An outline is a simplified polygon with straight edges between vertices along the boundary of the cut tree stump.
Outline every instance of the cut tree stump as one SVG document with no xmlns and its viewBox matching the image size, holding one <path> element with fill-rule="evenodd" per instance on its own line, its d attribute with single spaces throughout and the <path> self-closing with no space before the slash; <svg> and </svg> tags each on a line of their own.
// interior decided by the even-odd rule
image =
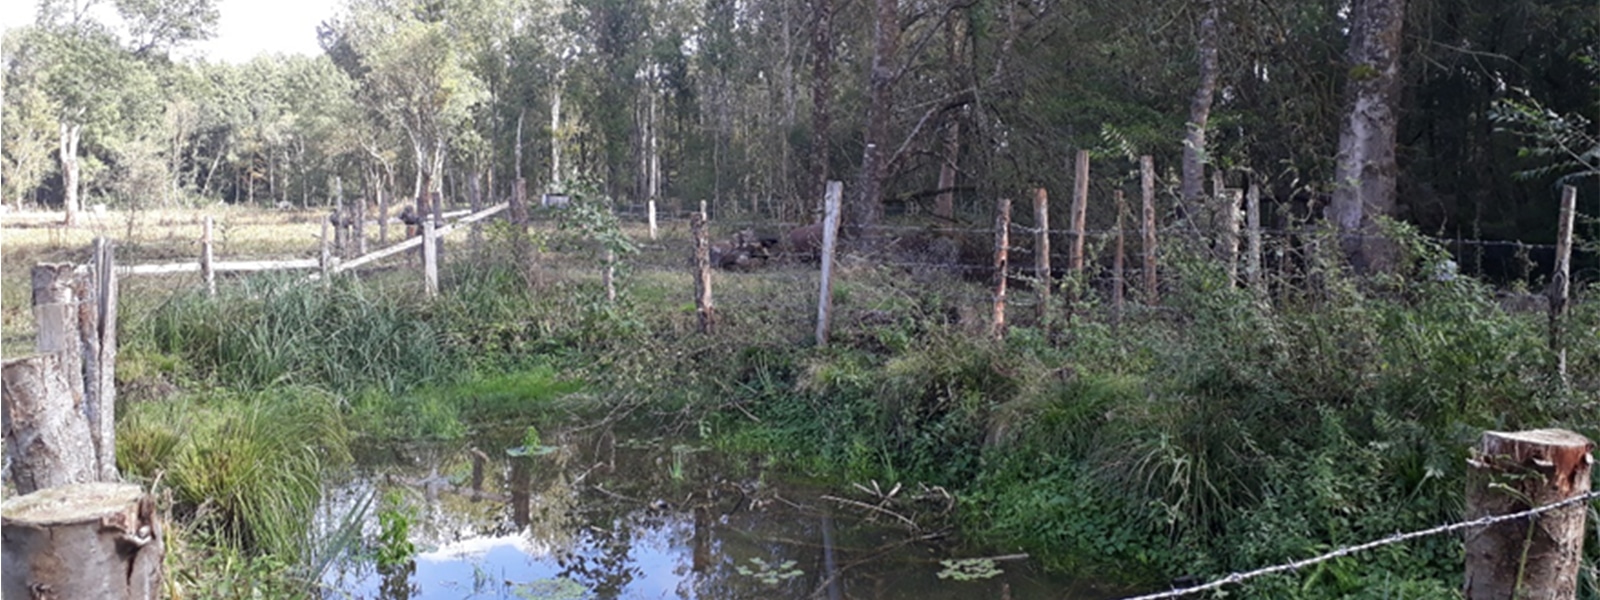
<svg viewBox="0 0 1600 600">
<path fill-rule="evenodd" d="M 11 476 L 19 493 L 28 494 L 40 489 L 99 480 L 91 428 L 79 406 L 82 401 L 81 391 L 73 386 L 81 384 L 81 377 L 75 381 L 70 370 L 80 365 L 68 350 L 5 361 L 0 369 L 0 385 L 5 400 L 0 406 L 0 427 L 4 432 L 6 450 L 12 461 Z"/>
<path fill-rule="evenodd" d="M 9 499 L 0 508 L 3 530 L 0 559 L 5 565 L 0 583 L 0 594 L 7 598 L 63 600 L 76 599 L 139 600 L 159 598 L 164 547 L 153 499 L 136 484 L 86 483 L 52 488 Z"/>
<path fill-rule="evenodd" d="M 1576 503 L 1527 518 L 1515 519 L 1465 532 L 1466 567 L 1464 591 L 1467 600 L 1504 600 L 1508 599 L 1567 600 L 1575 598 L 1581 562 L 1586 504 Z M 1469 461 L 1466 518 L 1471 519 L 1519 512 L 1580 496 L 1589 492 L 1593 442 L 1576 433 L 1556 428 L 1517 432 L 1485 432 Z"/>
</svg>

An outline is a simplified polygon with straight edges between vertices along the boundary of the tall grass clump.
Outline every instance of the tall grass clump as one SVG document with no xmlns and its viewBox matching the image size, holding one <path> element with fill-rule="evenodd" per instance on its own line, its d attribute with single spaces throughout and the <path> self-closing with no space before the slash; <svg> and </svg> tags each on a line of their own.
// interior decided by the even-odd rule
<svg viewBox="0 0 1600 600">
<path fill-rule="evenodd" d="M 157 351 L 178 354 L 215 382 L 239 389 L 257 389 L 286 384 L 312 385 L 342 391 L 376 388 L 391 393 L 424 383 L 448 380 L 455 372 L 452 345 L 432 308 L 408 296 L 404 288 L 386 288 L 342 278 L 325 287 L 281 277 L 246 279 L 241 286 L 229 286 L 214 300 L 198 292 L 179 293 L 154 310 L 148 318 L 149 336 Z"/>
<path fill-rule="evenodd" d="M 181 512 L 211 526 L 223 540 L 250 552 L 273 556 L 289 565 L 309 555 L 310 529 L 325 473 L 349 462 L 347 431 L 333 397 L 308 388 L 288 387 L 268 392 L 245 393 L 223 392 L 205 396 L 185 396 L 168 401 L 132 403 L 118 421 L 118 463 L 124 474 L 158 483 L 170 491 Z"/>
</svg>

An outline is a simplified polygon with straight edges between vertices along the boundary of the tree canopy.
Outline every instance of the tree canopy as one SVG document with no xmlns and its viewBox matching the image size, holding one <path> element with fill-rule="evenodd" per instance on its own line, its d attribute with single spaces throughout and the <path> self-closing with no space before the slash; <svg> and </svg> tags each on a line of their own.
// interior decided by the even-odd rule
<svg viewBox="0 0 1600 600">
<path fill-rule="evenodd" d="M 1008 2 L 988 0 L 908 0 L 867 2 L 535 0 L 348 0 L 320 32 L 327 52 L 317 57 L 265 56 L 241 65 L 169 58 L 168 51 L 214 31 L 218 12 L 212 0 L 117 0 L 121 31 L 92 21 L 79 3 L 48 1 L 38 23 L 5 32 L 4 202 L 60 207 L 80 185 L 69 156 L 81 156 L 83 192 L 99 202 L 156 204 L 212 201 L 305 204 L 329 202 L 332 178 L 367 182 L 369 195 L 410 182 L 399 198 L 434 189 L 452 203 L 477 190 L 504 198 L 516 173 L 550 188 L 575 175 L 592 179 L 621 204 L 641 203 L 656 192 L 670 211 L 709 202 L 713 211 L 792 221 L 811 219 L 822 179 L 849 181 L 858 221 L 929 210 L 982 223 L 991 198 L 1037 186 L 1069 190 L 1073 151 L 1089 148 L 1096 158 L 1097 194 L 1124 184 L 1138 154 L 1152 154 L 1174 193 L 1196 169 L 1261 184 L 1273 215 L 1327 206 L 1338 190 L 1337 161 L 1353 95 L 1376 73 L 1350 46 L 1363 29 L 1348 3 L 1310 0 Z M 1401 4 L 1392 81 L 1394 128 L 1393 145 L 1395 201 L 1379 209 L 1439 235 L 1539 240 L 1553 232 L 1552 183 L 1580 180 L 1590 202 L 1596 178 L 1581 149 L 1555 157 L 1559 125 L 1590 136 L 1600 102 L 1600 16 L 1587 1 L 1548 0 L 1472 3 L 1414 0 Z M 1097 203 L 1090 222 L 1113 218 Z"/>
</svg>

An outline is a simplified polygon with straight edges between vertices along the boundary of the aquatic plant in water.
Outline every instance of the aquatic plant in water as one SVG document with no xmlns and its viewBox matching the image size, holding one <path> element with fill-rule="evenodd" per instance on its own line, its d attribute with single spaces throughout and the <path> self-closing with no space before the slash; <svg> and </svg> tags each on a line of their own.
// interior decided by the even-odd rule
<svg viewBox="0 0 1600 600">
<path fill-rule="evenodd" d="M 776 564 L 770 564 L 758 557 L 751 557 L 748 562 L 754 566 L 737 565 L 735 570 L 742 575 L 752 577 L 765 584 L 771 586 L 776 585 L 783 581 L 797 577 L 803 574 L 802 570 L 795 568 L 796 560 L 786 560 Z"/>
<path fill-rule="evenodd" d="M 958 581 L 973 581 L 989 579 L 1001 574 L 1002 570 L 998 568 L 996 561 L 990 558 L 970 558 L 968 559 L 950 559 L 939 561 L 944 568 L 937 574 L 940 579 L 950 579 Z"/>
</svg>

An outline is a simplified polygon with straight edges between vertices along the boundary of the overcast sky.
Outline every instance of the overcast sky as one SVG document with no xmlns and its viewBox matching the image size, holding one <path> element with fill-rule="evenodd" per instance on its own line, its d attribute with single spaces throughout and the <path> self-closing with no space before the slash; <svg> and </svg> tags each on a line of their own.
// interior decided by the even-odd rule
<svg viewBox="0 0 1600 600">
<path fill-rule="evenodd" d="M 182 56 L 203 56 L 212 61 L 245 62 L 261 53 L 315 54 L 320 52 L 316 37 L 316 26 L 333 15 L 337 3 L 331 0 L 219 0 L 221 18 L 216 37 L 203 42 L 187 44 L 176 53 Z M 37 2 L 33 0 L 0 0 L 0 24 L 7 28 L 33 22 Z"/>
</svg>

